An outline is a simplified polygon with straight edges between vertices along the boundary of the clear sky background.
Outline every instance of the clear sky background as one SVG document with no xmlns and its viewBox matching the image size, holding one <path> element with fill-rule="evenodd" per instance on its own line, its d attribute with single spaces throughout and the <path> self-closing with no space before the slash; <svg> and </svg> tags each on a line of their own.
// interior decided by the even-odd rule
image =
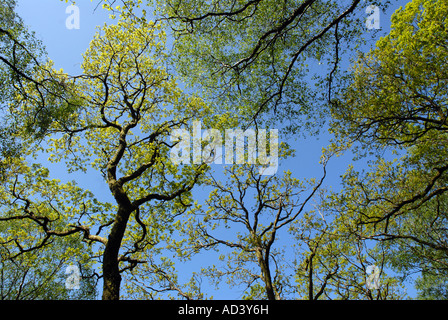
<svg viewBox="0 0 448 320">
<path fill-rule="evenodd" d="M 82 55 L 86 50 L 97 29 L 101 25 L 108 21 L 108 14 L 100 6 L 95 10 L 99 0 L 92 1 L 88 0 L 78 0 L 76 4 L 80 10 L 80 28 L 69 30 L 66 26 L 66 20 L 69 15 L 65 12 L 69 4 L 59 0 L 18 0 L 18 12 L 30 29 L 36 32 L 36 36 L 43 41 L 49 56 L 55 63 L 55 69 L 63 68 L 69 75 L 76 75 L 81 73 L 80 67 L 82 60 Z M 321 155 L 321 149 L 326 146 L 329 137 L 323 134 L 316 138 L 298 139 L 292 143 L 296 151 L 296 156 L 283 162 L 279 170 L 290 170 L 295 177 L 301 178 L 321 177 L 322 169 L 318 162 Z M 76 179 L 80 185 L 92 191 L 103 201 L 113 201 L 107 186 L 99 173 L 95 175 L 78 175 Z M 348 154 L 338 158 L 332 159 L 327 168 L 328 176 L 325 185 L 337 190 L 340 181 L 340 177 L 345 171 L 352 157 Z M 390 26 L 390 14 L 410 1 L 402 0 L 394 3 L 386 14 L 380 13 L 380 23 L 381 29 L 376 38 L 388 33 Z M 241 292 L 224 287 L 209 294 L 219 299 L 241 299 Z M 180 266 L 187 278 L 191 277 L 189 271 L 196 270 L 201 264 L 210 262 L 210 255 L 202 258 L 195 258 L 195 265 Z M 67 176 L 63 166 L 56 168 L 52 165 L 51 175 L 62 180 Z M 371 3 L 367 0 L 361 8 L 363 11 Z M 407 293 L 412 296 L 415 292 L 410 288 Z M 73 180 L 72 175 L 66 180 Z M 214 288 L 208 288 L 204 291 L 212 290 Z M 371 32 L 366 27 L 366 33 Z M 369 44 L 374 46 L 374 41 Z"/>
</svg>

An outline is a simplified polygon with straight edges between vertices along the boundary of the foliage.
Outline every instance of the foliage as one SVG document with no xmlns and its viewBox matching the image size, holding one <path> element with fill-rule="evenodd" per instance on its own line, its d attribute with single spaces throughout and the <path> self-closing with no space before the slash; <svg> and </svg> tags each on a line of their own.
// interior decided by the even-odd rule
<svg viewBox="0 0 448 320">
<path fill-rule="evenodd" d="M 224 280 L 232 287 L 242 288 L 243 299 L 406 299 L 404 283 L 417 272 L 420 276 L 415 282 L 419 299 L 446 299 L 447 241 L 447 95 L 446 0 L 414 0 L 393 15 L 391 31 L 369 53 L 358 53 L 354 67 L 346 72 L 342 66 L 368 37 L 361 36 L 365 16 L 360 0 L 347 1 L 173 0 L 159 1 L 127 0 L 99 1 L 116 19 L 116 23 L 98 29 L 83 57 L 82 74 L 75 77 L 55 68 L 42 47 L 14 11 L 15 0 L 6 0 L 0 7 L 0 68 L 2 127 L 0 198 L 0 294 L 2 299 L 94 299 L 96 280 L 103 278 L 103 299 L 131 298 L 136 299 L 208 299 L 201 282 L 208 277 L 218 288 Z M 171 162 L 170 150 L 183 141 L 171 139 L 174 130 L 195 130 L 194 120 L 223 132 L 229 128 L 282 126 L 286 133 L 312 134 L 320 131 L 324 121 L 329 119 L 334 143 L 323 151 L 321 179 L 301 180 L 288 171 L 272 176 L 261 176 L 257 164 L 227 165 L 222 173 L 211 173 L 208 163 L 178 164 Z M 360 172 L 353 163 L 343 176 L 341 192 L 330 192 L 323 188 L 329 156 L 353 150 L 356 160 L 369 155 L 367 168 Z M 106 197 L 96 190 L 87 190 L 73 181 L 52 178 L 51 170 L 65 165 L 69 176 L 98 175 L 111 193 Z M 190 280 L 183 281 L 177 265 L 188 261 L 213 249 L 220 257 L 191 276 Z M 64 267 L 74 262 L 82 269 L 82 290 L 69 293 L 64 287 Z M 373 288 L 367 271 L 374 266 L 380 281 Z M 154 5 L 157 21 L 147 21 L 146 5 Z M 209 190 L 208 198 L 202 203 L 193 194 Z M 281 157 L 293 155 L 283 143 Z M 174 39 L 171 51 L 166 48 L 169 36 Z M 49 159 L 48 169 L 38 161 Z M 193 94 L 181 91 L 182 84 Z M 18 142 L 23 155 L 17 155 Z M 390 1 L 381 4 L 385 10 Z"/>
<path fill-rule="evenodd" d="M 338 139 L 349 145 L 358 143 L 357 156 L 364 156 L 369 151 L 375 151 L 379 156 L 370 162 L 370 171 L 359 173 L 351 166 L 343 179 L 344 190 L 334 203 L 337 210 L 353 216 L 359 227 L 370 225 L 372 229 L 367 237 L 391 243 L 393 267 L 406 275 L 419 271 L 423 272 L 418 284 L 425 292 L 426 284 L 431 285 L 434 274 L 443 275 L 447 265 L 447 242 L 446 187 L 448 166 L 446 159 L 447 72 L 446 63 L 448 51 L 445 44 L 448 36 L 445 25 L 448 1 L 414 0 L 393 15 L 391 33 L 379 41 L 376 48 L 365 55 L 361 55 L 354 68 L 352 78 L 346 90 L 340 92 L 341 101 L 335 101 L 333 111 L 333 131 Z M 393 151 L 389 160 L 382 155 L 385 148 Z"/>
<path fill-rule="evenodd" d="M 338 77 L 344 54 L 349 53 L 363 42 L 365 11 L 360 9 L 361 1 L 283 1 L 197 0 L 193 1 L 169 0 L 157 2 L 157 13 L 169 24 L 176 40 L 173 51 L 176 69 L 189 86 L 200 91 L 202 96 L 220 107 L 221 112 L 229 111 L 239 116 L 240 125 L 266 122 L 271 125 L 278 125 L 288 133 L 301 134 L 317 132 L 328 114 L 325 106 L 333 94 L 331 89 Z M 381 8 L 386 8 L 390 1 L 382 1 Z"/>
<path fill-rule="evenodd" d="M 279 299 L 284 297 L 289 278 L 286 273 L 286 263 L 282 247 L 277 247 L 276 243 L 279 238 L 284 241 L 288 235 L 286 231 L 305 209 L 307 204 L 323 183 L 327 159 L 323 161 L 324 175 L 319 181 L 302 181 L 292 177 L 291 172 L 285 172 L 281 175 L 263 176 L 258 172 L 258 166 L 250 164 L 227 166 L 224 173 L 226 180 L 221 179 L 221 175 L 209 175 L 206 184 L 212 189 L 205 204 L 207 209 L 198 208 L 192 212 L 185 231 L 188 242 L 184 251 L 185 256 L 213 249 L 222 254 L 219 258 L 224 266 L 212 265 L 203 269 L 202 273 L 217 285 L 223 280 L 233 286 L 244 286 L 246 299 Z M 291 150 L 281 146 L 281 158 L 290 155 Z"/>
<path fill-rule="evenodd" d="M 76 98 L 77 112 L 61 112 L 62 117 L 49 123 L 44 142 L 37 151 L 49 156 L 49 161 L 59 165 L 64 160 L 69 173 L 95 171 L 101 175 L 109 188 L 116 204 L 85 199 L 90 193 L 70 183 L 42 180 L 45 175 L 39 178 L 39 171 L 47 172 L 45 168 L 34 165 L 25 170 L 31 174 L 25 180 L 37 194 L 35 200 L 11 191 L 11 201 L 15 204 L 15 210 L 7 212 L 0 220 L 5 221 L 23 219 L 34 221 L 43 245 L 55 236 L 83 235 L 83 239 L 93 246 L 94 257 L 101 260 L 104 282 L 103 298 L 118 299 L 122 273 L 135 269 L 138 264 L 146 264 L 145 256 L 173 230 L 175 217 L 185 211 L 189 203 L 190 191 L 205 169 L 206 165 L 178 166 L 170 161 L 169 149 L 177 143 L 170 141 L 170 134 L 172 130 L 188 126 L 188 121 L 194 117 L 206 116 L 210 109 L 198 98 L 183 94 L 164 66 L 166 57 L 164 50 L 165 34 L 156 23 L 123 17 L 116 25 L 105 26 L 96 34 L 84 56 L 83 75 L 71 77 L 60 70 L 53 70 L 51 61 L 41 70 L 35 71 L 35 78 L 42 82 L 50 71 L 53 78 L 67 86 Z M 17 112 L 18 117 L 25 124 L 29 113 L 34 108 L 33 99 L 41 94 L 31 85 L 25 87 L 26 94 Z M 39 200 L 48 188 L 41 185 L 48 184 L 58 191 L 52 199 Z M 59 208 L 50 202 L 64 203 L 64 199 L 73 201 L 70 206 Z M 25 140 L 27 127 L 21 129 L 21 138 Z M 21 248 L 21 238 L 12 243 Z M 35 150 L 28 149 L 29 155 L 37 155 Z M 43 212 L 39 211 L 42 206 L 48 209 Z M 9 182 L 14 185 L 15 176 Z"/>
<path fill-rule="evenodd" d="M 69 234 L 64 238 L 59 230 L 68 224 L 84 217 L 74 206 L 81 204 L 85 211 L 86 207 L 99 211 L 101 208 L 95 201 L 90 193 L 83 191 L 71 182 L 63 186 L 58 180 L 50 179 L 48 170 L 38 165 L 28 167 L 24 161 L 19 158 L 10 163 L 8 178 L 0 187 L 0 205 L 1 211 L 0 222 L 0 245 L 1 299 L 23 299 L 27 300 L 42 299 L 91 299 L 96 297 L 96 279 L 92 277 L 93 271 L 91 248 L 85 243 L 81 242 L 78 234 Z M 83 278 L 80 282 L 82 290 L 71 292 L 66 289 L 64 272 L 67 266 L 72 263 L 79 264 Z M 35 227 L 40 226 L 47 234 Z M 57 235 L 50 239 L 50 234 Z"/>
<path fill-rule="evenodd" d="M 343 214 L 339 216 L 330 213 L 324 205 L 313 211 L 308 212 L 292 226 L 296 241 L 297 256 L 295 274 L 297 293 L 301 299 L 316 300 L 320 299 L 353 300 L 383 300 L 404 299 L 406 296 L 399 278 L 388 274 L 388 248 L 382 243 L 376 244 L 368 241 L 351 231 L 352 223 L 351 218 Z M 369 275 L 368 268 L 378 267 L 378 287 L 369 287 L 368 282 Z"/>
</svg>

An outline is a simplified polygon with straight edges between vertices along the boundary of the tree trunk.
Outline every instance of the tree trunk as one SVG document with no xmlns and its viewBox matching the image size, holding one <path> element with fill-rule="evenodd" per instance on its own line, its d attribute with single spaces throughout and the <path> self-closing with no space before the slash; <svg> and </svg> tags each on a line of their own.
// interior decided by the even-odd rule
<svg viewBox="0 0 448 320">
<path fill-rule="evenodd" d="M 256 252 L 258 260 L 259 265 L 261 269 L 262 274 L 262 278 L 265 285 L 265 289 L 268 300 L 276 300 L 276 298 L 274 288 L 272 282 L 269 265 L 269 261 L 268 259 L 264 259 L 263 255 L 262 250 L 260 247 Z"/>
<path fill-rule="evenodd" d="M 119 208 L 110 233 L 108 239 L 103 256 L 103 291 L 102 300 L 119 300 L 120 296 L 120 292 L 121 276 L 119 270 L 119 263 L 118 258 L 122 240 L 124 235 L 129 217 L 133 209 L 120 207 Z"/>
<path fill-rule="evenodd" d="M 112 263 L 107 267 L 105 262 L 103 265 L 103 289 L 102 300 L 119 300 L 120 294 L 121 276 L 118 271 L 118 263 L 116 263 L 117 267 L 115 268 Z"/>
</svg>

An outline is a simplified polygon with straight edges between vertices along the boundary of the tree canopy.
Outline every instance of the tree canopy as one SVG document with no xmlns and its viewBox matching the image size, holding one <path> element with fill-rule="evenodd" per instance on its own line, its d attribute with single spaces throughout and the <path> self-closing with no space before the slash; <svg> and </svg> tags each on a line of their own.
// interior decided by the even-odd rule
<svg viewBox="0 0 448 320">
<path fill-rule="evenodd" d="M 407 299 L 407 281 L 413 277 L 418 299 L 446 299 L 448 251 L 446 200 L 448 164 L 446 160 L 448 31 L 445 25 L 448 0 L 412 0 L 392 14 L 390 31 L 369 50 L 363 46 L 375 37 L 375 31 L 366 35 L 365 10 L 361 1 L 181 0 L 97 0 L 114 18 L 98 28 L 82 58 L 81 73 L 75 76 L 57 68 L 43 46 L 15 12 L 16 0 L 5 0 L 0 6 L 0 76 L 1 90 L 0 235 L 0 299 L 96 299 L 100 290 L 102 299 L 209 299 L 205 278 L 220 289 L 224 282 L 246 299 L 367 299 Z M 332 136 L 315 165 L 323 172 L 318 177 L 299 177 L 295 169 L 282 167 L 308 155 L 291 138 L 327 132 Z M 355 157 L 336 186 L 327 181 L 335 157 L 349 154 Z M 80 291 L 70 291 L 66 286 L 67 272 L 72 266 L 80 269 Z M 98 176 L 104 188 L 89 189 L 76 181 L 78 175 Z M 179 265 L 197 262 L 205 265 L 187 275 L 179 271 Z M 274 156 L 279 170 L 267 173 L 259 168 Z M 368 3 L 386 9 L 396 2 Z M 226 162 L 208 161 L 226 153 Z M 64 174 L 54 176 L 54 168 L 65 169 Z M 207 133 L 197 126 L 198 120 L 207 126 Z M 280 144 L 276 132 L 266 130 L 280 127 Z M 184 161 L 172 160 L 182 152 Z M 148 19 L 148 11 L 153 9 L 154 19 Z"/>
<path fill-rule="evenodd" d="M 380 156 L 372 162 L 371 171 L 359 172 L 351 167 L 344 178 L 344 192 L 337 196 L 336 205 L 341 214 L 353 214 L 353 219 L 358 226 L 374 226 L 369 238 L 393 242 L 392 264 L 404 273 L 423 272 L 418 284 L 424 297 L 428 291 L 440 290 L 440 297 L 444 297 L 445 275 L 447 263 L 446 202 L 446 176 L 448 167 L 446 160 L 447 75 L 446 61 L 448 54 L 446 43 L 448 34 L 445 25 L 445 14 L 448 5 L 447 1 L 412 1 L 393 15 L 390 34 L 379 40 L 375 49 L 359 58 L 354 67 L 348 86 L 338 94 L 342 99 L 334 104 L 332 111 L 334 120 L 332 129 L 337 137 L 359 146 L 358 155 L 364 156 L 367 152 L 388 149 L 398 153 L 391 160 Z M 441 280 L 441 288 L 434 280 L 433 276 Z"/>
</svg>

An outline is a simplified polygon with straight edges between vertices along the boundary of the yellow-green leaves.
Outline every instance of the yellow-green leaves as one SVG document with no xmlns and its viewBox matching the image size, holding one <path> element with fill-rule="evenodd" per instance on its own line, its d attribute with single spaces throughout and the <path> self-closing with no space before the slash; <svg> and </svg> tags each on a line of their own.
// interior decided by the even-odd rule
<svg viewBox="0 0 448 320">
<path fill-rule="evenodd" d="M 191 190 L 196 183 L 200 184 L 206 165 L 178 166 L 170 161 L 169 152 L 173 142 L 169 140 L 172 130 L 188 126 L 193 118 L 206 119 L 213 111 L 199 97 L 188 95 L 181 90 L 168 67 L 165 45 L 166 36 L 160 24 L 123 14 L 117 24 L 100 27 L 83 56 L 82 75 L 70 78 L 63 70 L 54 70 L 51 61 L 35 74 L 37 78 L 53 89 L 42 112 L 49 112 L 48 117 L 37 118 L 45 127 L 42 144 L 37 150 L 24 145 L 24 153 L 37 159 L 48 158 L 50 166 L 66 169 L 62 180 L 50 179 L 49 172 L 55 172 L 38 165 L 28 165 L 22 158 L 6 177 L 4 199 L 5 210 L 0 218 L 7 222 L 16 221 L 30 222 L 40 237 L 32 240 L 25 232 L 19 232 L 15 238 L 6 238 L 6 242 L 20 253 L 22 244 L 31 251 L 45 245 L 54 238 L 72 237 L 94 246 L 95 258 L 101 256 L 110 243 L 115 243 L 118 256 L 110 258 L 109 263 L 120 264 L 120 269 L 129 270 L 136 268 L 134 263 L 144 263 L 159 252 L 158 244 L 164 242 L 177 247 L 177 243 L 169 241 L 170 234 L 181 227 L 175 218 L 186 211 L 191 203 Z M 110 195 L 101 194 L 97 189 L 91 190 L 103 199 L 115 199 L 114 204 L 95 199 L 94 195 L 73 183 L 63 182 L 79 172 L 98 176 L 109 189 Z M 32 118 L 40 92 L 38 86 L 28 85 L 16 112 L 19 117 L 33 125 Z M 110 232 L 115 228 L 123 231 L 112 242 Z M 80 254 L 68 249 L 67 254 Z"/>
<path fill-rule="evenodd" d="M 333 105 L 333 131 L 343 146 L 360 145 L 359 149 L 354 149 L 356 156 L 366 156 L 369 150 L 375 152 L 376 158 L 371 160 L 365 171 L 359 172 L 351 166 L 343 178 L 343 188 L 341 192 L 333 195 L 329 209 L 338 212 L 340 221 L 344 221 L 344 229 L 350 234 L 355 234 L 360 238 L 380 240 L 375 248 L 379 252 L 386 249 L 393 253 L 382 260 L 401 272 L 419 269 L 421 265 L 441 272 L 446 261 L 446 232 L 447 214 L 443 209 L 446 205 L 448 170 L 447 155 L 448 79 L 447 20 L 448 0 L 413 0 L 393 14 L 390 34 L 378 40 L 376 48 L 365 55 L 361 55 L 354 66 L 348 86 L 340 94 L 341 100 Z"/>
<path fill-rule="evenodd" d="M 446 75 L 448 71 L 447 67 L 448 53 L 445 44 L 448 34 L 445 26 L 446 17 L 445 13 L 448 8 L 447 1 L 428 1 L 421 0 L 408 3 L 405 8 L 397 11 L 392 18 L 391 33 L 379 40 L 376 48 L 366 55 L 361 55 L 354 67 L 352 81 L 346 90 L 341 91 L 342 100 L 333 110 L 333 116 L 338 120 L 333 123 L 337 130 L 333 130 L 339 135 L 353 137 L 361 133 L 360 139 L 375 144 L 387 144 L 402 145 L 411 144 L 417 139 L 431 130 L 439 130 L 446 126 L 446 99 L 448 95 Z"/>
</svg>

